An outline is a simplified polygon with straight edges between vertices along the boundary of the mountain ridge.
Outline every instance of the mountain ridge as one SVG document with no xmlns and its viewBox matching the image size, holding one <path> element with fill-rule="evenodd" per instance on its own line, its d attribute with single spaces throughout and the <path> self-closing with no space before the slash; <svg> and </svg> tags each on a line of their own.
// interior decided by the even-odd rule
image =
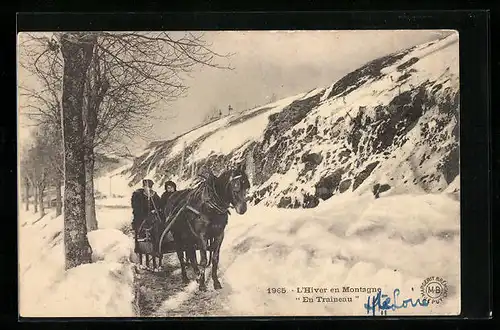
<svg viewBox="0 0 500 330">
<path fill-rule="evenodd" d="M 200 167 L 209 167 L 217 174 L 230 166 L 245 162 L 250 170 L 252 185 L 250 192 L 250 203 L 289 208 L 310 208 L 337 194 L 353 193 L 360 194 L 378 189 L 377 196 L 404 193 L 441 193 L 459 176 L 459 126 L 458 34 L 448 36 L 394 53 L 371 61 L 324 88 L 319 88 L 225 117 L 192 130 L 174 139 L 151 144 L 124 173 L 130 176 L 130 184 L 135 185 L 148 175 L 161 183 L 168 179 L 178 182 L 178 186 L 189 187 Z"/>
</svg>

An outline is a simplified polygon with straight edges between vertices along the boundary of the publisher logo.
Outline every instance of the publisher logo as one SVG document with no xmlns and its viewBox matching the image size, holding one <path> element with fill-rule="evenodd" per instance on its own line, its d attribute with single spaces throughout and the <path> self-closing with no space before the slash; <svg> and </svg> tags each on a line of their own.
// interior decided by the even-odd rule
<svg viewBox="0 0 500 330">
<path fill-rule="evenodd" d="M 420 288 L 421 292 L 423 298 L 429 301 L 429 303 L 436 304 L 442 303 L 443 299 L 447 297 L 448 291 L 447 281 L 442 278 L 438 277 L 431 276 L 426 279 L 422 284 Z"/>
</svg>

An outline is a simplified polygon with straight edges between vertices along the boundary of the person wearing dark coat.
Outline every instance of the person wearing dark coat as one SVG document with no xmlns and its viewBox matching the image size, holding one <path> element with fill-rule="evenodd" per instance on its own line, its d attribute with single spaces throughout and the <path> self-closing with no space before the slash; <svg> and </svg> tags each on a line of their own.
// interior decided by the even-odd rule
<svg viewBox="0 0 500 330">
<path fill-rule="evenodd" d="M 140 228 L 142 223 L 146 220 L 153 220 L 160 215 L 160 198 L 156 192 L 152 189 L 153 185 L 153 180 L 147 179 L 143 181 L 143 187 L 136 190 L 132 193 L 131 203 L 133 215 L 132 226 L 137 238 L 143 238 L 139 236 L 144 235 L 144 231 L 138 232 Z"/>
<path fill-rule="evenodd" d="M 160 199 L 160 204 L 162 209 L 162 211 L 165 206 L 168 198 L 169 198 L 172 193 L 176 191 L 176 184 L 172 181 L 168 181 L 164 183 L 165 191 L 162 195 Z"/>
</svg>

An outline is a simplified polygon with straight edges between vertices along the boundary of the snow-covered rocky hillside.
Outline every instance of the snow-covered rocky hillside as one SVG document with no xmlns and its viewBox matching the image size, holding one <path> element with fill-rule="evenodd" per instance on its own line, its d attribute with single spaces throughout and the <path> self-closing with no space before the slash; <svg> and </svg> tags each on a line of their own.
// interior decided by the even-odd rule
<svg viewBox="0 0 500 330">
<path fill-rule="evenodd" d="M 217 173 L 230 166 L 245 161 L 252 175 L 251 203 L 288 208 L 315 208 L 320 202 L 338 194 L 353 193 L 357 195 L 376 189 L 387 195 L 406 193 L 441 193 L 456 179 L 454 193 L 458 193 L 459 171 L 459 87 L 458 34 L 452 34 L 447 37 L 407 49 L 372 61 L 345 76 L 328 87 L 316 89 L 256 108 L 228 116 L 191 131 L 172 140 L 152 143 L 125 173 L 130 176 L 131 185 L 135 185 L 148 174 L 160 184 L 168 179 L 176 181 L 180 187 L 189 185 L 200 166 L 209 166 Z"/>
</svg>

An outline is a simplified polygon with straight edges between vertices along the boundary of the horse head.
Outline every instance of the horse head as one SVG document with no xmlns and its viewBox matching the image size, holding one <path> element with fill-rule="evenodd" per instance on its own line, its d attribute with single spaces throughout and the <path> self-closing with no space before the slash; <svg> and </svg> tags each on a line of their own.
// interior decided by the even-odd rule
<svg viewBox="0 0 500 330">
<path fill-rule="evenodd" d="M 245 165 L 240 165 L 228 171 L 227 174 L 226 195 L 230 202 L 234 207 L 238 214 L 243 214 L 247 211 L 246 196 L 247 192 L 250 187 L 249 179 L 246 173 Z"/>
</svg>

